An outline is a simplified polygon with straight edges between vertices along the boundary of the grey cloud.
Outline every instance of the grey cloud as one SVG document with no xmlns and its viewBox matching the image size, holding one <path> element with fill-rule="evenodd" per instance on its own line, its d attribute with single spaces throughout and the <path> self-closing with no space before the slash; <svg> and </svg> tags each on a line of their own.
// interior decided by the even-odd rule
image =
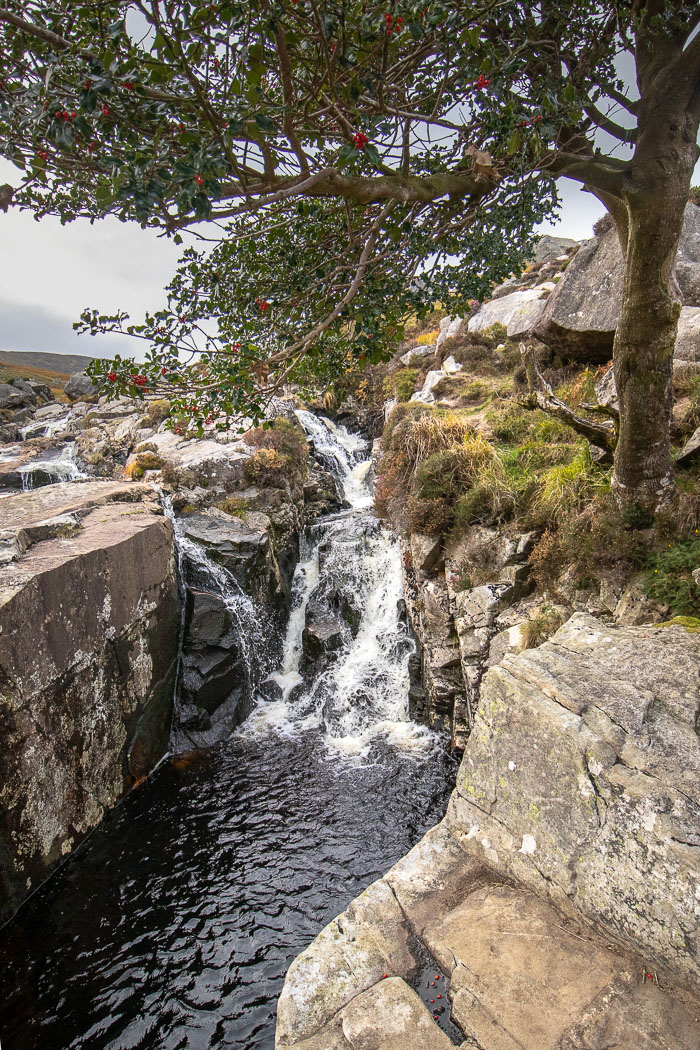
<svg viewBox="0 0 700 1050">
<path fill-rule="evenodd" d="M 109 335 L 94 337 L 79 334 L 72 330 L 72 324 L 75 320 L 45 306 L 18 303 L 0 297 L 0 350 L 19 350 L 24 351 L 80 354 L 85 356 L 106 357 L 119 353 L 123 355 L 133 355 L 136 347 L 128 337 Z"/>
</svg>

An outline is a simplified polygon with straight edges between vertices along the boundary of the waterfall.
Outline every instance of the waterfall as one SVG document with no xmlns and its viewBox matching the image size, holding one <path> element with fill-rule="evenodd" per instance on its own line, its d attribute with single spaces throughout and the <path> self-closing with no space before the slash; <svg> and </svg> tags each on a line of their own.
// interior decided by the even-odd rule
<svg viewBox="0 0 700 1050">
<path fill-rule="evenodd" d="M 76 465 L 75 446 L 72 442 L 64 448 L 57 457 L 41 460 L 35 460 L 20 467 L 19 472 L 21 476 L 23 491 L 32 491 L 36 485 L 41 486 L 58 482 L 77 481 L 90 477 Z"/>
<path fill-rule="evenodd" d="M 262 682 L 271 669 L 278 648 L 275 643 L 274 629 L 266 610 L 245 592 L 233 574 L 213 559 L 205 547 L 185 535 L 186 521 L 175 516 L 171 498 L 158 490 L 164 511 L 173 524 L 182 607 L 179 655 L 171 747 L 176 751 L 193 746 L 204 746 L 226 736 L 252 708 Z M 195 667 L 188 665 L 187 622 L 187 593 L 205 592 L 214 596 L 227 612 L 233 630 L 218 640 L 220 647 L 228 650 L 232 669 L 240 665 L 240 673 L 235 674 L 236 684 L 229 697 L 217 705 L 214 720 L 202 726 L 202 714 L 191 701 L 192 685 L 200 678 Z"/>
<path fill-rule="evenodd" d="M 327 516 L 308 528 L 301 544 L 301 557 L 294 576 L 292 609 L 284 639 L 281 665 L 267 680 L 279 690 L 276 700 L 262 700 L 238 732 L 246 736 L 277 732 L 287 735 L 316 725 L 322 728 L 330 754 L 367 757 L 376 743 L 384 739 L 404 749 L 423 753 L 434 745 L 434 733 L 411 722 L 408 715 L 408 656 L 415 650 L 402 610 L 402 584 L 398 539 L 371 514 L 372 495 L 369 485 L 370 464 L 368 442 L 324 418 L 299 410 L 297 416 L 313 445 L 314 452 L 338 482 L 351 510 Z M 329 638 L 329 652 L 322 652 L 315 664 L 311 657 L 311 643 Z"/>
</svg>

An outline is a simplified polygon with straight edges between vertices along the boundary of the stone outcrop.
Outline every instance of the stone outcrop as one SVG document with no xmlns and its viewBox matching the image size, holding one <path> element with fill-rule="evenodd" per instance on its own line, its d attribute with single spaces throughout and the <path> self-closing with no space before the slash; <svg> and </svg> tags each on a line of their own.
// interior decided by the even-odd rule
<svg viewBox="0 0 700 1050">
<path fill-rule="evenodd" d="M 475 333 L 491 328 L 495 324 L 503 325 L 506 329 L 509 338 L 524 338 L 530 335 L 540 318 L 548 296 L 556 286 L 553 282 L 545 282 L 535 287 L 518 291 L 493 299 L 482 307 L 468 322 L 468 332 Z"/>
<path fill-rule="evenodd" d="M 447 1047 L 433 993 L 419 985 L 420 951 L 426 949 L 447 980 L 451 1018 L 465 1034 L 462 1047 L 483 1050 L 692 1050 L 700 1039 L 696 991 L 699 979 L 696 907 L 700 753 L 696 728 L 700 695 L 700 637 L 679 626 L 611 628 L 578 613 L 539 649 L 508 656 L 483 679 L 480 705 L 447 814 L 395 867 L 354 901 L 291 965 L 278 1005 L 277 1050 L 357 1050 L 361 1047 Z"/>
<path fill-rule="evenodd" d="M 88 397 L 92 397 L 97 395 L 97 388 L 92 379 L 84 372 L 78 372 L 70 377 L 64 387 L 64 394 L 72 401 L 78 400 Z"/>
<path fill-rule="evenodd" d="M 550 297 L 534 329 L 535 337 L 574 360 L 602 363 L 611 357 L 613 340 L 620 314 L 624 276 L 624 262 L 615 226 L 611 226 L 600 235 L 585 242 L 576 255 L 556 289 Z M 700 307 L 700 207 L 688 202 L 676 261 L 675 272 L 684 306 Z"/>
<path fill-rule="evenodd" d="M 529 590 L 527 561 L 535 539 L 535 533 L 508 535 L 496 529 L 474 525 L 465 539 L 444 547 L 441 538 L 412 534 L 404 545 L 403 557 L 404 589 L 409 619 L 419 647 L 419 664 L 414 671 L 410 696 L 410 713 L 415 720 L 447 730 L 455 747 L 464 748 L 479 701 L 481 680 L 486 669 L 509 652 L 526 647 L 525 637 L 521 629 L 539 603 L 523 601 Z M 476 576 L 485 582 L 474 583 Z"/>
<path fill-rule="evenodd" d="M 0 751 L 0 918 L 6 918 L 121 797 L 151 770 L 167 748 L 178 644 L 179 608 L 171 526 L 146 486 L 93 481 L 53 485 L 0 500 L 0 549 L 4 561 L 0 591 L 0 720 L 3 742 Z"/>
<path fill-rule="evenodd" d="M 598 237 L 594 237 L 583 244 L 568 267 L 563 278 L 549 298 L 533 330 L 535 338 L 577 360 L 600 362 L 608 361 L 612 352 L 612 344 L 621 309 L 623 280 L 623 262 L 616 230 L 613 226 Z"/>
</svg>

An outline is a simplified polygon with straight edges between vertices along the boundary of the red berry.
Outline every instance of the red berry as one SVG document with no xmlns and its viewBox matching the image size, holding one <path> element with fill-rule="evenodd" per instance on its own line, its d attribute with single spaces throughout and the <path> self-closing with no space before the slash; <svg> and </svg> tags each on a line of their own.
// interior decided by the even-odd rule
<svg viewBox="0 0 700 1050">
<path fill-rule="evenodd" d="M 202 175 L 198 174 L 196 175 L 195 176 L 195 180 L 198 185 L 202 185 L 203 181 Z"/>
<path fill-rule="evenodd" d="M 480 90 L 486 87 L 490 84 L 490 79 L 485 77 L 482 73 L 476 82 L 476 87 Z"/>
<path fill-rule="evenodd" d="M 162 375 L 166 375 L 167 373 L 167 369 L 164 367 L 162 367 L 160 371 L 161 376 Z"/>
<path fill-rule="evenodd" d="M 109 116 L 110 112 L 109 108 L 106 104 L 102 104 L 101 111 L 103 116 Z"/>
<path fill-rule="evenodd" d="M 108 375 L 107 377 L 109 381 L 113 383 L 117 380 L 117 375 L 115 372 L 111 371 Z"/>
</svg>

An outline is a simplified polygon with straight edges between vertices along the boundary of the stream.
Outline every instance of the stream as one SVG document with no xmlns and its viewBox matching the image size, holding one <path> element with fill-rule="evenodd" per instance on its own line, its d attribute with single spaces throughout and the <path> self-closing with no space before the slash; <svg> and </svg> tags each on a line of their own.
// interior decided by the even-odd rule
<svg viewBox="0 0 700 1050">
<path fill-rule="evenodd" d="M 0 1043 L 3 1050 L 176 1050 L 233 1047 L 243 1050 L 273 1050 L 276 1003 L 289 963 L 351 899 L 398 860 L 444 813 L 457 768 L 444 739 L 408 721 L 408 657 L 414 647 L 402 617 L 400 561 L 397 540 L 372 516 L 368 450 L 365 441 L 326 420 L 301 411 L 298 415 L 319 457 L 336 478 L 349 507 L 312 525 L 303 538 L 293 585 L 293 606 L 284 638 L 274 647 L 276 666 L 267 667 L 251 645 L 249 679 L 261 687 L 250 716 L 218 745 L 170 757 L 118 807 L 0 933 Z M 302 659 L 304 626 L 311 620 L 324 624 L 340 610 L 342 623 L 333 638 L 332 652 L 309 671 Z"/>
</svg>

